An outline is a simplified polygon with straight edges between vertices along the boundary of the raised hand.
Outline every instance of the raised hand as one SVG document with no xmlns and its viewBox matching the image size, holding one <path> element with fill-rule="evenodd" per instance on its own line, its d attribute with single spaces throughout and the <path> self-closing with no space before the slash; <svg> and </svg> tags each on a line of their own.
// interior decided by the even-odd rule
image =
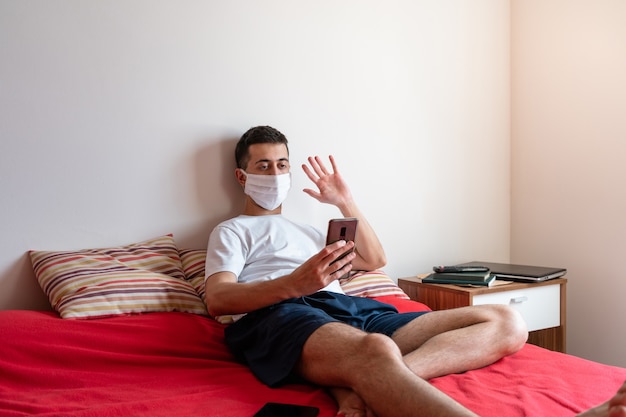
<svg viewBox="0 0 626 417">
<path fill-rule="evenodd" d="M 308 177 L 316 186 L 318 191 L 309 188 L 302 190 L 322 203 L 331 204 L 340 208 L 352 202 L 352 196 L 348 187 L 338 169 L 332 154 L 329 158 L 331 164 L 332 170 L 329 171 L 318 156 L 308 158 L 310 167 L 305 164 L 301 166 Z"/>
</svg>

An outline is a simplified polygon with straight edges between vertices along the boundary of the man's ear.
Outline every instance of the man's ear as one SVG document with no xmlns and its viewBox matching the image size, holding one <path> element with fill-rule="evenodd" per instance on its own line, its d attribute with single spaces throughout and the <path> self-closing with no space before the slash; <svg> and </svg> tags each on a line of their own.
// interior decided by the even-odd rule
<svg viewBox="0 0 626 417">
<path fill-rule="evenodd" d="M 246 175 L 242 169 L 238 168 L 236 168 L 235 171 L 235 176 L 239 184 L 243 187 L 245 186 L 246 179 Z"/>
</svg>

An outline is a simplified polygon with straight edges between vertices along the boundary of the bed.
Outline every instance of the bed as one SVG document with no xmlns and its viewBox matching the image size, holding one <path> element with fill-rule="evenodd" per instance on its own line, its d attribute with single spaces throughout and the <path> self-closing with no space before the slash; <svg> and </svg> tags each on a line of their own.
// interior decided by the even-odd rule
<svg viewBox="0 0 626 417">
<path fill-rule="evenodd" d="M 110 250 L 110 254 L 70 252 L 31 252 L 37 279 L 50 298 L 54 311 L 0 310 L 0 417 L 23 416 L 210 416 L 251 417 L 267 402 L 302 404 L 319 408 L 321 417 L 336 416 L 336 404 L 322 387 L 297 383 L 274 389 L 262 385 L 244 365 L 236 362 L 224 344 L 223 331 L 228 324 L 218 322 L 188 300 L 187 292 L 166 288 L 171 298 L 157 306 L 146 304 L 134 312 L 142 295 L 134 289 L 145 285 L 144 294 L 159 297 L 134 274 L 139 259 L 172 272 L 171 265 L 162 266 L 163 242 L 151 242 L 151 250 L 158 246 L 159 257 L 129 248 Z M 481 416 L 570 416 L 607 400 L 626 379 L 626 370 L 551 351 L 528 344 L 519 352 L 483 369 L 432 379 L 431 383 Z M 418 311 L 428 309 L 425 305 L 412 301 L 380 270 L 354 276 L 343 283 L 344 290 L 355 295 L 371 297 L 394 305 L 401 311 Z M 181 280 L 193 290 L 201 305 L 203 252 L 194 250 L 179 251 L 172 245 L 165 256 L 176 265 L 180 264 Z M 127 278 L 122 291 L 106 285 L 93 276 L 105 270 L 108 284 L 113 270 Z M 113 298 L 118 304 L 130 292 L 132 300 L 122 312 L 110 309 Z M 81 302 L 72 310 L 67 310 L 69 293 Z M 70 290 L 62 284 L 82 280 L 87 275 L 92 284 L 82 281 Z M 110 297 L 104 305 L 92 301 L 103 293 Z M 90 289 L 94 281 L 105 289 Z M 91 311 L 88 317 L 70 316 Z M 70 273 L 64 266 L 71 264 Z M 56 278 L 46 276 L 46 270 Z"/>
</svg>

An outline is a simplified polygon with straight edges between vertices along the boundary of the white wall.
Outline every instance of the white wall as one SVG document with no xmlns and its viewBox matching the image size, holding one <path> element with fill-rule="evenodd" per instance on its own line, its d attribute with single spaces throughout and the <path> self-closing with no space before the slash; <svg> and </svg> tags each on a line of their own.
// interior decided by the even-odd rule
<svg viewBox="0 0 626 417">
<path fill-rule="evenodd" d="M 568 293 L 567 340 L 569 353 L 615 365 L 626 366 L 626 334 L 623 323 L 626 312 L 626 270 L 623 266 L 626 246 L 626 165 L 623 160 L 626 155 L 626 36 L 626 3 L 622 0 L 518 0 L 512 2 L 512 231 L 511 260 L 515 262 L 564 266 L 568 268 Z"/>
<path fill-rule="evenodd" d="M 387 248 L 389 263 L 386 271 L 395 278 L 426 271 L 434 264 L 484 259 L 508 260 L 510 239 L 509 112 L 509 2 L 498 0 L 463 1 L 315 1 L 270 0 L 245 2 L 132 0 L 128 1 L 0 0 L 0 271 L 0 308 L 47 308 L 47 303 L 36 283 L 26 252 L 30 249 L 69 249 L 126 244 L 173 231 L 180 247 L 203 247 L 214 224 L 239 212 L 242 200 L 232 177 L 234 141 L 250 126 L 267 123 L 281 129 L 290 139 L 295 186 L 286 204 L 286 215 L 322 226 L 338 212 L 320 205 L 300 191 L 308 182 L 298 167 L 309 154 L 335 154 L 362 207 Z"/>
<path fill-rule="evenodd" d="M 626 4 L 621 0 L 525 0 L 423 1 L 303 1 L 273 0 L 241 2 L 195 1 L 140 1 L 0 0 L 0 293 L 0 308 L 49 308 L 35 281 L 26 252 L 30 249 L 63 249 L 124 244 L 173 231 L 180 246 L 203 247 L 213 225 L 240 210 L 239 193 L 231 177 L 233 143 L 248 126 L 272 123 L 291 139 L 292 160 L 297 167 L 310 154 L 335 154 L 355 193 L 386 246 L 389 259 L 388 272 L 396 278 L 427 270 L 434 264 L 482 259 L 521 262 L 565 266 L 569 269 L 568 349 L 571 353 L 626 367 L 623 355 L 626 338 L 618 320 L 625 316 L 623 274 L 619 267 L 624 251 L 626 192 L 623 186 L 626 125 L 622 114 L 626 104 Z M 299 191 L 307 182 L 299 170 L 285 211 L 287 215 L 322 226 L 336 211 L 318 205 Z M 509 173 L 509 137 L 512 141 L 512 178 Z"/>
</svg>

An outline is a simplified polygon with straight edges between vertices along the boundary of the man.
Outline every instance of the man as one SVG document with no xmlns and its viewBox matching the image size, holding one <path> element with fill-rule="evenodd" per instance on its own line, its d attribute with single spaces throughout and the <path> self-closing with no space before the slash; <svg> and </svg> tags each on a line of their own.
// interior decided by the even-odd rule
<svg viewBox="0 0 626 417">
<path fill-rule="evenodd" d="M 332 157 L 330 171 L 318 157 L 310 157 L 302 169 L 317 188 L 303 190 L 320 202 L 335 205 L 344 217 L 359 218 L 356 242 L 341 241 L 325 246 L 324 234 L 312 227 L 292 223 L 281 215 L 282 203 L 290 187 L 291 178 L 287 140 L 279 131 L 265 125 L 249 129 L 237 144 L 235 177 L 244 190 L 245 199 L 244 214 L 217 225 L 209 239 L 206 267 L 206 303 L 212 316 L 244 316 L 226 329 L 226 341 L 237 357 L 248 364 L 257 377 L 270 386 L 276 386 L 300 378 L 329 388 L 338 403 L 340 413 L 347 417 L 366 416 L 471 416 L 475 415 L 430 385 L 426 380 L 439 376 L 483 367 L 519 350 L 526 341 L 528 332 L 523 321 L 515 311 L 505 306 L 480 306 L 426 313 L 400 314 L 392 307 L 371 300 L 344 296 L 336 279 L 353 269 L 372 270 L 385 266 L 386 259 L 381 243 L 355 202 Z M 338 257 L 353 248 L 353 253 L 332 264 Z"/>
</svg>

